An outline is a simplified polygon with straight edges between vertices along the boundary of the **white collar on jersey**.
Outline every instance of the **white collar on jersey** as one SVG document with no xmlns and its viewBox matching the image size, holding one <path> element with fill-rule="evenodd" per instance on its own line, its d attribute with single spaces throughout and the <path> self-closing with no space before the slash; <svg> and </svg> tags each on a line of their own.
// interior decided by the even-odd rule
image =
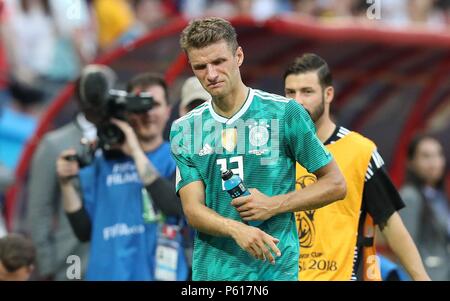
<svg viewBox="0 0 450 301">
<path fill-rule="evenodd" d="M 217 121 L 221 123 L 230 124 L 234 123 L 237 120 L 247 111 L 250 106 L 252 102 L 254 97 L 254 93 L 253 89 L 249 87 L 249 92 L 246 99 L 244 104 L 241 109 L 237 112 L 229 119 L 222 116 L 221 116 L 214 111 L 212 104 L 212 100 L 208 102 L 208 107 L 211 114 L 213 118 Z"/>
</svg>

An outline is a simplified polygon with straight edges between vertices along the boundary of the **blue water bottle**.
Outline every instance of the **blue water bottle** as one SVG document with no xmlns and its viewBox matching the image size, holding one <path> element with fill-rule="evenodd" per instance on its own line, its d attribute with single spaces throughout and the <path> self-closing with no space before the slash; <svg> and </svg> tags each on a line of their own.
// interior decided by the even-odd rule
<svg viewBox="0 0 450 301">
<path fill-rule="evenodd" d="M 250 195 L 250 193 L 246 187 L 245 186 L 242 180 L 238 175 L 234 175 L 232 171 L 228 169 L 221 169 L 221 176 L 224 182 L 224 185 L 225 189 L 233 199 L 242 196 Z M 251 221 L 248 223 L 252 226 L 258 226 L 264 221 Z"/>
</svg>

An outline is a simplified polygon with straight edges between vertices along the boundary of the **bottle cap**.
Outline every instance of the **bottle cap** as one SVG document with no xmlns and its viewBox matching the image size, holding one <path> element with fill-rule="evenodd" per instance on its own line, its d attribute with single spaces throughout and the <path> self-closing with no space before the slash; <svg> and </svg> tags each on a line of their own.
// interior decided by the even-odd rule
<svg viewBox="0 0 450 301">
<path fill-rule="evenodd" d="M 233 176 L 233 172 L 232 171 L 225 168 L 221 168 L 221 176 L 224 181 L 225 181 L 229 179 Z"/>
</svg>

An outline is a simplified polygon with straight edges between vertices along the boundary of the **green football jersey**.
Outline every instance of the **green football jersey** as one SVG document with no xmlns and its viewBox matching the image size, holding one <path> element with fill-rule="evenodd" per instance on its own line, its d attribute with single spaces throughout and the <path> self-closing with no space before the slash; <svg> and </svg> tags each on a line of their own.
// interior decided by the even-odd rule
<svg viewBox="0 0 450 301">
<path fill-rule="evenodd" d="M 205 205 L 224 217 L 241 221 L 238 211 L 230 204 L 232 199 L 224 189 L 221 173 L 221 167 L 229 169 L 241 177 L 247 188 L 256 188 L 268 196 L 284 194 L 295 190 L 295 174 L 296 160 L 311 173 L 331 162 L 331 155 L 315 135 L 315 127 L 307 111 L 293 100 L 254 89 L 249 89 L 247 98 L 241 109 L 232 118 L 224 118 L 215 112 L 210 101 L 205 103 L 173 123 L 170 136 L 172 152 L 177 163 L 177 171 L 176 188 L 177 192 L 184 186 L 195 181 L 202 181 L 205 187 Z M 211 236 L 197 231 L 194 243 L 192 280 L 297 280 L 299 251 L 297 230 L 293 213 L 285 213 L 273 217 L 259 225 L 261 229 L 279 240 L 278 247 L 282 254 L 276 261 L 275 265 L 254 258 L 240 247 L 232 238 Z"/>
</svg>

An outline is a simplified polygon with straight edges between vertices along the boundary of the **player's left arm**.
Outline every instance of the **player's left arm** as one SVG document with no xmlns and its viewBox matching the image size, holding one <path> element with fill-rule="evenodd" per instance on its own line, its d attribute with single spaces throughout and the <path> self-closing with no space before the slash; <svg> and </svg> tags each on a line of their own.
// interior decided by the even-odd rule
<svg viewBox="0 0 450 301">
<path fill-rule="evenodd" d="M 274 215 L 287 212 L 295 212 L 305 210 L 311 210 L 323 207 L 335 201 L 345 198 L 346 194 L 346 184 L 345 179 L 331 154 L 318 138 L 316 134 L 315 126 L 309 114 L 304 107 L 294 101 L 287 103 L 284 118 L 284 132 L 288 153 L 301 165 L 309 172 L 314 174 L 318 180 L 315 183 L 303 189 L 274 197 L 271 212 Z"/>
<path fill-rule="evenodd" d="M 317 178 L 317 182 L 300 190 L 291 192 L 287 194 L 270 197 L 265 195 L 256 189 L 250 189 L 250 195 L 248 196 L 237 198 L 232 201 L 232 205 L 236 207 L 244 221 L 261 220 L 266 220 L 275 215 L 287 212 L 293 212 L 305 210 L 313 210 L 327 205 L 331 203 L 344 198 L 346 194 L 346 182 L 337 164 L 333 159 L 326 165 L 314 172 Z"/>
<path fill-rule="evenodd" d="M 404 225 L 398 212 L 394 212 L 387 221 L 385 226 L 380 229 L 388 244 L 391 249 L 400 261 L 402 265 L 413 280 L 418 281 L 429 281 L 430 279 L 424 267 L 418 250 L 409 233 Z"/>
<path fill-rule="evenodd" d="M 294 159 L 317 177 L 317 182 L 306 187 L 306 188 L 286 194 L 270 197 L 264 195 L 256 189 L 250 191 L 251 195 L 233 200 L 232 204 L 236 207 L 243 219 L 247 221 L 254 220 L 266 220 L 275 215 L 288 212 L 317 209 L 338 200 L 343 199 L 346 195 L 346 182 L 337 164 L 330 153 L 320 141 L 316 135 L 315 127 L 308 112 L 300 105 L 294 101 L 290 101 L 286 106 L 284 118 L 284 134 L 287 151 L 288 156 Z"/>
<path fill-rule="evenodd" d="M 284 196 L 279 196 L 280 204 L 279 213 L 288 212 L 295 212 L 305 210 L 310 210 L 317 209 L 337 201 L 345 198 L 347 191 L 345 179 L 334 159 L 332 159 L 328 164 L 312 173 L 317 177 L 317 182 L 302 189 L 297 191 L 294 191 Z"/>
</svg>

